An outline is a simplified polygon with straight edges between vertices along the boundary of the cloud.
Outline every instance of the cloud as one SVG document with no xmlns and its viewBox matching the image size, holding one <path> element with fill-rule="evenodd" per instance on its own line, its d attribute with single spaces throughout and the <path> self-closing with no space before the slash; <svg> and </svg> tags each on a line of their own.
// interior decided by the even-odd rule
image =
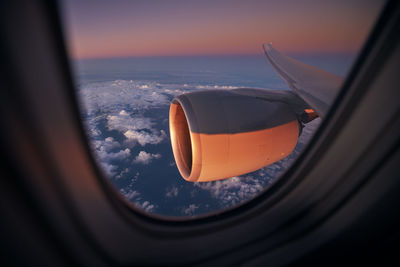
<svg viewBox="0 0 400 267">
<path fill-rule="evenodd" d="M 162 142 L 167 137 L 165 131 L 161 130 L 159 134 L 155 133 L 151 133 L 144 131 L 139 131 L 129 130 L 124 133 L 124 135 L 129 141 L 133 141 L 138 142 L 141 146 L 145 146 L 147 144 L 157 144 Z"/>
<path fill-rule="evenodd" d="M 190 204 L 187 208 L 183 208 L 182 213 L 185 215 L 189 216 L 193 216 L 195 211 L 199 208 L 199 205 L 194 204 Z"/>
<path fill-rule="evenodd" d="M 264 185 L 265 183 L 264 179 L 255 178 L 253 175 L 248 175 L 243 177 L 233 177 L 228 179 L 210 182 L 200 183 L 194 183 L 194 185 L 202 189 L 210 192 L 211 196 L 218 199 L 224 206 L 230 206 L 241 202 L 249 199 L 253 197 L 264 189 Z"/>
<path fill-rule="evenodd" d="M 96 149 L 94 155 L 97 159 L 100 164 L 102 170 L 106 173 L 109 178 L 114 177 L 117 173 L 118 166 L 110 163 L 112 161 L 116 161 L 116 160 L 120 161 L 130 156 L 130 150 L 128 149 L 122 150 L 118 152 L 112 153 L 114 152 L 108 152 L 103 148 L 105 147 L 100 147 L 100 149 Z M 117 178 L 121 178 L 122 176 L 125 172 L 123 170 Z"/>
<path fill-rule="evenodd" d="M 133 161 L 135 163 L 145 164 L 149 164 L 153 159 L 157 159 L 161 158 L 161 154 L 152 154 L 145 151 L 140 151 L 139 153 Z"/>
<path fill-rule="evenodd" d="M 129 172 L 129 168 L 126 168 L 122 170 L 119 174 L 115 176 L 116 179 L 120 179 L 121 178 L 126 174 Z"/>
<path fill-rule="evenodd" d="M 89 132 L 89 135 L 93 137 L 101 135 L 101 131 L 98 129 L 97 128 L 86 125 L 88 129 L 87 131 Z"/>
<path fill-rule="evenodd" d="M 210 85 L 199 85 L 194 88 L 199 89 L 225 89 L 227 90 L 239 88 L 236 86 L 229 86 L 221 85 L 223 86 L 217 85 L 212 86 Z"/>
<path fill-rule="evenodd" d="M 153 128 L 154 124 L 150 118 L 140 117 L 131 117 L 125 110 L 121 110 L 118 115 L 111 115 L 107 116 L 107 126 L 109 130 L 116 130 L 121 132 L 130 141 L 136 142 L 143 146 L 147 144 L 157 144 L 163 141 L 167 137 L 164 130 L 159 131 Z"/>
<path fill-rule="evenodd" d="M 107 151 L 107 152 L 120 147 L 120 144 L 111 137 L 108 137 L 103 140 L 93 140 L 92 143 L 95 149 Z"/>
<path fill-rule="evenodd" d="M 129 115 L 125 110 L 121 110 L 119 113 L 119 115 L 124 116 L 128 116 Z"/>
<path fill-rule="evenodd" d="M 147 82 L 128 80 L 114 80 L 116 81 L 98 82 L 86 84 L 79 89 L 82 104 L 85 108 L 87 115 L 92 115 L 98 112 L 116 113 L 117 109 L 119 111 L 128 107 L 133 110 L 138 109 L 142 110 L 157 106 L 170 104 L 167 95 L 157 93 L 152 94 L 157 91 L 159 86 L 154 82 Z"/>
<path fill-rule="evenodd" d="M 107 162 L 100 162 L 101 169 L 105 172 L 108 177 L 112 177 L 116 174 L 116 170 L 119 168 L 115 165 L 110 164 Z"/>
<path fill-rule="evenodd" d="M 176 197 L 178 195 L 179 191 L 177 187 L 176 186 L 172 186 L 172 187 L 166 190 L 166 197 L 172 198 L 170 197 Z"/>
<path fill-rule="evenodd" d="M 147 212 L 154 212 L 157 207 L 158 209 L 158 205 L 150 203 L 149 201 L 145 200 L 143 201 L 141 194 L 139 191 L 131 189 L 132 184 L 126 188 L 124 188 L 120 189 L 120 193 L 127 199 L 134 204 L 134 206 Z"/>
<path fill-rule="evenodd" d="M 123 114 L 122 115 L 118 114 L 116 115 L 108 115 L 107 118 L 107 126 L 109 130 L 116 130 L 122 132 L 124 132 L 130 130 L 152 129 L 153 129 L 153 124 L 150 118 L 146 118 L 141 116 L 133 117 Z"/>
<path fill-rule="evenodd" d="M 136 198 L 140 196 L 140 193 L 139 192 L 135 190 L 131 190 L 127 191 L 123 189 L 120 190 L 121 193 L 126 199 L 131 200 Z"/>
<path fill-rule="evenodd" d="M 120 151 L 114 151 L 122 146 L 116 141 L 115 141 L 113 137 L 108 137 L 103 140 L 92 140 L 91 145 L 95 157 L 100 164 L 102 170 L 110 177 L 114 177 L 117 173 L 118 168 L 118 164 L 114 164 L 114 161 L 121 161 L 129 158 L 131 154 L 131 150 L 129 148 L 123 149 L 118 150 Z M 125 169 L 125 170 L 121 171 L 117 178 L 120 178 L 124 174 L 129 171 Z"/>
<path fill-rule="evenodd" d="M 124 149 L 126 150 L 121 150 L 117 152 L 107 152 L 107 150 L 102 146 L 98 149 L 96 149 L 97 156 L 99 157 L 101 161 L 106 161 L 119 160 L 119 161 L 123 160 L 127 158 L 131 155 L 131 152 L 129 148 Z"/>
<path fill-rule="evenodd" d="M 115 130 L 124 134 L 127 139 L 125 145 L 131 147 L 138 143 L 142 146 L 149 144 L 158 144 L 168 137 L 164 131 L 153 128 L 155 124 L 151 118 L 144 116 L 146 110 L 151 108 L 168 107 L 171 99 L 175 96 L 183 93 L 189 90 L 195 90 L 194 86 L 186 86 L 185 90 L 179 89 L 185 87 L 172 84 L 161 84 L 156 82 L 125 80 L 117 80 L 113 81 L 88 83 L 79 87 L 80 102 L 84 109 L 85 124 L 88 132 L 91 138 L 96 138 L 101 136 L 103 131 L 100 126 L 105 122 L 108 130 Z M 112 148 L 105 148 L 107 152 Z"/>
<path fill-rule="evenodd" d="M 171 161 L 169 164 L 170 168 L 171 167 L 177 166 L 176 165 L 175 161 Z"/>
<path fill-rule="evenodd" d="M 138 202 L 134 202 L 135 206 L 136 206 L 141 209 L 145 211 L 146 212 L 154 212 L 155 210 L 158 206 L 154 204 L 152 204 L 148 201 L 141 202 L 137 201 Z"/>
<path fill-rule="evenodd" d="M 78 91 L 80 96 L 80 101 L 87 116 L 94 116 L 99 113 L 127 115 L 127 110 L 142 111 L 147 110 L 151 108 L 163 106 L 168 106 L 172 97 L 176 96 L 185 92 L 195 90 L 204 87 L 192 85 L 162 84 L 156 82 L 146 81 L 122 80 L 114 80 L 116 81 L 96 82 L 88 83 L 81 85 Z M 203 88 L 212 89 L 218 88 L 223 89 L 232 89 L 237 87 L 227 86 L 207 86 Z"/>
</svg>

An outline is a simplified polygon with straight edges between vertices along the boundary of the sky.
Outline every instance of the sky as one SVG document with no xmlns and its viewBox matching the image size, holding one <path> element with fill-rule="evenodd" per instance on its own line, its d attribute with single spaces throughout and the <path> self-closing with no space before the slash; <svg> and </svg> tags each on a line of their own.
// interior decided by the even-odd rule
<svg viewBox="0 0 400 267">
<path fill-rule="evenodd" d="M 283 53 L 339 53 L 354 52 L 360 49 L 384 4 L 384 0 L 284 0 L 280 1 L 260 0 L 119 0 L 63 0 L 61 4 L 65 33 L 71 57 L 76 59 L 93 58 L 205 55 L 242 55 L 262 53 L 262 44 L 270 42 Z"/>
</svg>

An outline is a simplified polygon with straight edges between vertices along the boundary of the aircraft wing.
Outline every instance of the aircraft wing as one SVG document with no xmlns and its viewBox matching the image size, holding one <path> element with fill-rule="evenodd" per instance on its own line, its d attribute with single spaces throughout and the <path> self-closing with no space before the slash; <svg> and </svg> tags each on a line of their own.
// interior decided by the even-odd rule
<svg viewBox="0 0 400 267">
<path fill-rule="evenodd" d="M 343 81 L 343 78 L 339 76 L 314 67 L 303 63 L 290 57 L 284 55 L 273 48 L 271 44 L 264 44 L 263 47 L 267 58 L 276 71 L 287 83 L 289 87 L 315 110 L 320 117 L 324 117 L 326 114 L 337 92 L 340 88 Z"/>
</svg>

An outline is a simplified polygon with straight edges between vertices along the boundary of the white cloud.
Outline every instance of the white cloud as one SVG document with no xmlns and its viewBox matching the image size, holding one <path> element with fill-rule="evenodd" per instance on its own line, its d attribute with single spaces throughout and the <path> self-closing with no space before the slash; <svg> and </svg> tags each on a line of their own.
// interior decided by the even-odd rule
<svg viewBox="0 0 400 267">
<path fill-rule="evenodd" d="M 225 89 L 227 90 L 239 88 L 237 86 L 233 86 L 217 85 L 211 86 L 213 85 L 199 85 L 194 88 L 199 89 Z"/>
<path fill-rule="evenodd" d="M 125 110 L 121 110 L 119 113 L 119 115 L 124 116 L 128 116 L 129 115 Z"/>
<path fill-rule="evenodd" d="M 147 212 L 154 212 L 155 210 L 158 206 L 155 204 L 153 204 L 146 200 L 144 201 L 143 202 L 141 194 L 139 191 L 131 189 L 129 185 L 128 188 L 124 188 L 120 189 L 120 193 L 127 199 L 133 203 L 136 207 L 143 210 Z"/>
<path fill-rule="evenodd" d="M 249 175 L 242 177 L 233 177 L 228 179 L 210 182 L 199 183 L 195 183 L 194 185 L 204 190 L 209 191 L 211 195 L 221 201 L 222 204 L 229 206 L 240 203 L 241 201 L 250 199 L 263 190 L 264 179 L 256 178 L 251 175 Z"/>
<path fill-rule="evenodd" d="M 120 178 L 130 170 L 126 169 L 123 170 L 118 173 L 118 166 L 112 161 L 121 161 L 126 159 L 130 157 L 131 151 L 129 148 L 117 150 L 121 145 L 116 141 L 115 141 L 113 137 L 108 137 L 103 140 L 92 140 L 91 145 L 95 157 L 99 163 L 103 171 L 111 178 L 116 176 L 116 178 Z"/>
<path fill-rule="evenodd" d="M 161 158 L 161 154 L 152 154 L 145 151 L 140 151 L 138 155 L 136 157 L 133 162 L 136 163 L 144 164 L 148 164 L 154 159 L 156 159 Z"/>
<path fill-rule="evenodd" d="M 117 173 L 118 166 L 115 165 L 110 163 L 110 161 L 115 160 L 121 160 L 125 159 L 130 156 L 130 150 L 128 149 L 122 150 L 118 152 L 112 153 L 114 152 L 107 152 L 101 145 L 100 149 L 95 150 L 95 156 L 99 162 L 102 170 L 106 173 L 109 178 L 114 177 L 118 172 Z M 115 178 L 121 178 L 122 176 L 125 172 L 123 171 Z"/>
<path fill-rule="evenodd" d="M 133 202 L 134 201 L 139 201 L 142 199 L 141 195 L 139 191 L 135 190 L 135 186 L 134 186 L 140 174 L 139 172 L 135 172 L 137 173 L 129 180 L 129 184 L 120 189 L 120 192 L 124 197 Z"/>
<path fill-rule="evenodd" d="M 172 198 L 170 197 L 176 197 L 178 195 L 179 191 L 177 187 L 176 186 L 172 186 L 172 187 L 167 189 L 166 192 L 166 197 Z"/>
<path fill-rule="evenodd" d="M 135 183 L 138 179 L 138 178 L 140 175 L 139 171 L 138 173 L 137 171 L 136 173 L 132 179 L 131 180 L 132 183 Z"/>
<path fill-rule="evenodd" d="M 108 137 L 103 140 L 93 140 L 92 142 L 95 148 L 96 149 L 100 150 L 101 149 L 107 151 L 111 151 L 112 149 L 119 148 L 120 146 L 120 144 L 116 141 L 114 141 L 113 137 Z"/>
<path fill-rule="evenodd" d="M 121 132 L 130 141 L 136 142 L 143 146 L 147 144 L 157 144 L 163 141 L 167 137 L 164 130 L 159 131 L 154 129 L 153 126 L 154 124 L 150 118 L 140 117 L 131 117 L 125 110 L 121 110 L 118 115 L 111 115 L 107 116 L 107 126 L 109 130 L 116 130 Z"/>
<path fill-rule="evenodd" d="M 139 143 L 141 146 L 145 146 L 147 144 L 157 144 L 162 142 L 167 137 L 165 131 L 161 130 L 159 134 L 157 133 L 150 133 L 145 131 L 141 131 L 129 130 L 125 132 L 124 131 L 124 136 L 130 141 L 134 141 Z"/>
<path fill-rule="evenodd" d="M 88 129 L 89 135 L 93 137 L 101 135 L 101 131 L 98 129 L 94 127 L 93 128 L 89 126 L 86 127 L 90 129 Z"/>
<path fill-rule="evenodd" d="M 141 117 L 141 116 L 136 117 L 132 117 L 128 115 L 120 114 L 116 115 L 108 115 L 107 118 L 107 126 L 109 130 L 116 130 L 121 132 L 125 132 L 129 130 L 131 130 L 152 129 L 153 124 L 150 118 Z"/>
<path fill-rule="evenodd" d="M 147 212 L 154 212 L 154 211 L 157 207 L 157 205 L 153 204 L 152 204 L 148 201 L 140 202 L 138 201 L 134 203 L 135 205 L 136 206 L 141 209 Z"/>
<path fill-rule="evenodd" d="M 192 216 L 194 214 L 195 210 L 199 208 L 199 205 L 194 204 L 190 204 L 187 208 L 185 208 L 182 210 L 183 214 L 184 214 L 188 216 Z"/>
<path fill-rule="evenodd" d="M 99 82 L 85 84 L 79 91 L 82 103 L 88 115 L 94 114 L 99 111 L 110 113 L 116 113 L 117 109 L 118 112 L 126 107 L 128 107 L 133 110 L 143 110 L 151 107 L 163 105 L 168 105 L 169 103 L 168 97 L 162 94 L 152 94 L 157 91 L 159 86 L 153 82 L 146 82 L 127 80 L 115 80 L 117 81 Z"/>
<path fill-rule="evenodd" d="M 107 151 L 102 145 L 100 148 L 96 150 L 97 155 L 100 159 L 102 161 L 121 160 L 123 160 L 127 158 L 131 155 L 131 152 L 129 148 L 124 149 L 126 150 L 121 150 L 117 152 L 107 152 Z"/>
<path fill-rule="evenodd" d="M 123 189 L 120 190 L 121 193 L 126 199 L 131 200 L 136 198 L 140 196 L 140 193 L 138 191 L 134 190 L 132 190 L 128 191 L 128 192 Z"/>
<path fill-rule="evenodd" d="M 122 170 L 119 174 L 115 176 L 116 179 L 120 179 L 121 178 L 130 171 L 128 170 L 130 169 L 126 168 Z"/>
<path fill-rule="evenodd" d="M 115 175 L 118 168 L 117 166 L 110 164 L 107 162 L 100 162 L 101 169 L 105 172 L 108 177 L 111 177 Z"/>
</svg>

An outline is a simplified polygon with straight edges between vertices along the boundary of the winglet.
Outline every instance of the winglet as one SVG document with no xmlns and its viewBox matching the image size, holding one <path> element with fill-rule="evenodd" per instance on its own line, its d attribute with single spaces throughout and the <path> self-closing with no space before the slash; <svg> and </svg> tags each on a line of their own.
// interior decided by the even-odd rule
<svg viewBox="0 0 400 267">
<path fill-rule="evenodd" d="M 343 81 L 341 77 L 336 75 L 314 67 L 303 63 L 297 60 L 282 54 L 272 47 L 272 43 L 268 43 L 263 45 L 266 57 L 275 70 L 287 83 L 289 87 L 317 112 L 319 116 L 324 117 L 328 111 L 329 107 L 333 100 Z"/>
</svg>

